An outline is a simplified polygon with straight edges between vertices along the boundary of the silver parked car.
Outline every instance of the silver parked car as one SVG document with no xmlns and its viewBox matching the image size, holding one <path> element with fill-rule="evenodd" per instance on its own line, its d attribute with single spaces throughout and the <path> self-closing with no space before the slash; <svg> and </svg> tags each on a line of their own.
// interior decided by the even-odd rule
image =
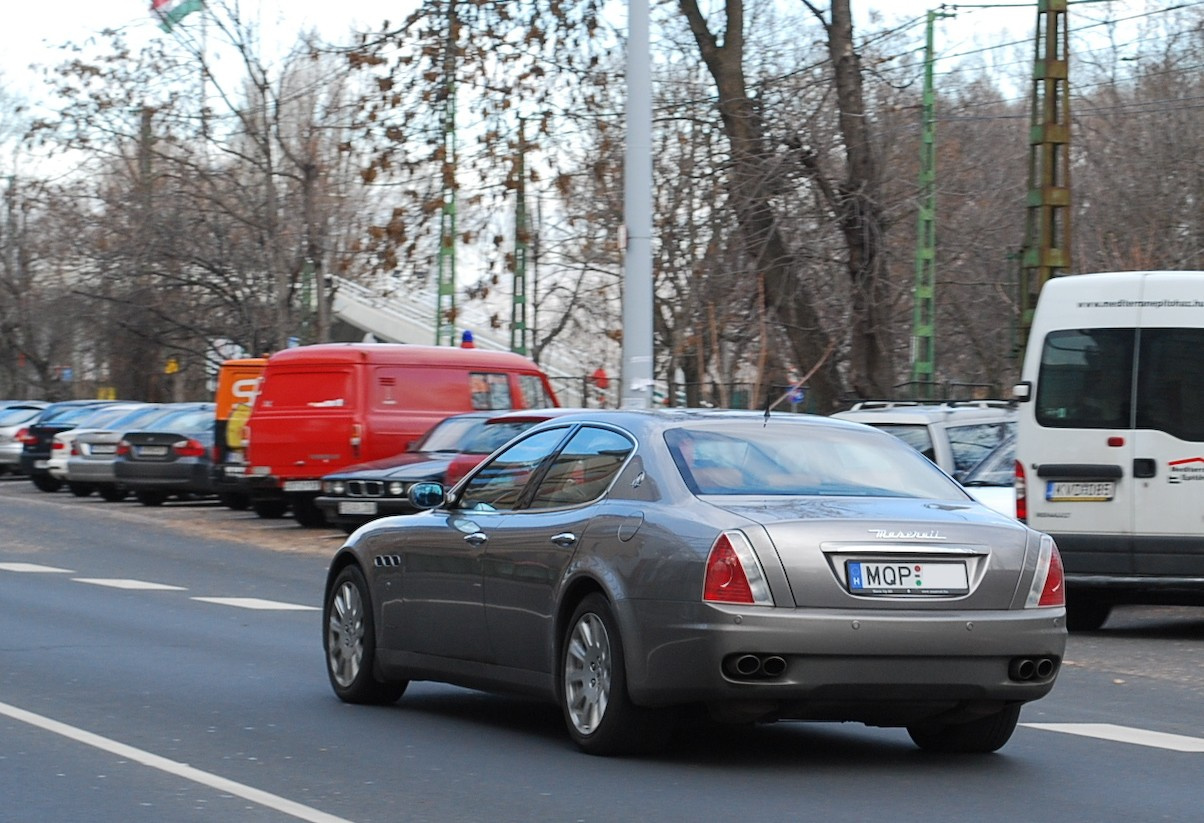
<svg viewBox="0 0 1204 823">
<path fill-rule="evenodd" d="M 643 749 L 665 740 L 677 708 L 701 704 L 717 719 L 740 722 L 803 719 L 905 727 L 920 748 L 949 752 L 993 752 L 1010 739 L 1023 704 L 1049 694 L 1060 669 L 1066 638 L 1061 562 L 1053 539 L 983 506 L 928 460 L 896 438 L 864 425 L 805 415 L 666 410 L 582 412 L 539 424 L 492 455 L 449 491 L 435 483 L 418 484 L 410 493 L 421 513 L 375 520 L 354 534 L 332 559 L 325 587 L 324 647 L 330 683 L 341 700 L 381 704 L 399 699 L 410 680 L 437 680 L 474 688 L 520 691 L 559 702 L 570 736 L 586 753 L 609 754 Z"/>
</svg>

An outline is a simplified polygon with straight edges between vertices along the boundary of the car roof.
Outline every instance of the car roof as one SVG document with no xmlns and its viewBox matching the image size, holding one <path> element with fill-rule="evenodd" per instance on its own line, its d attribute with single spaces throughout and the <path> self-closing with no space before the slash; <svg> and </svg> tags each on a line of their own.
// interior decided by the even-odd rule
<svg viewBox="0 0 1204 823">
<path fill-rule="evenodd" d="M 835 413 L 831 416 L 842 419 L 860 421 L 912 423 L 926 423 L 957 419 L 1008 420 L 1017 415 L 1015 402 L 1002 400 L 971 400 L 932 403 L 913 401 L 866 401 L 857 404 L 847 410 Z"/>
</svg>

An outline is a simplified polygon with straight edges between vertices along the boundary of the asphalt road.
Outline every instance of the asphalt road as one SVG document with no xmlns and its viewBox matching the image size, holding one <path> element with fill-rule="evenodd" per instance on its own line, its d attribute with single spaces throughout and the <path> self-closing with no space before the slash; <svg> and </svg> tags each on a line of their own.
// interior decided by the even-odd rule
<svg viewBox="0 0 1204 823">
<path fill-rule="evenodd" d="M 1071 636 L 1067 662 L 1052 696 L 1026 707 L 1014 739 L 995 756 L 934 756 L 916 750 L 903 730 L 820 723 L 729 729 L 700 721 L 682 728 L 669 750 L 648 758 L 604 759 L 582 755 L 570 744 L 555 706 L 416 682 L 395 707 L 347 707 L 332 697 L 323 668 L 319 601 L 326 563 L 343 535 L 335 530 L 303 530 L 289 520 L 268 521 L 208 504 L 168 504 L 160 509 L 38 492 L 26 480 L 0 479 L 0 821 L 419 821 L 938 820 L 1197 821 L 1204 805 L 1204 609 L 1121 608 L 1102 632 Z"/>
</svg>

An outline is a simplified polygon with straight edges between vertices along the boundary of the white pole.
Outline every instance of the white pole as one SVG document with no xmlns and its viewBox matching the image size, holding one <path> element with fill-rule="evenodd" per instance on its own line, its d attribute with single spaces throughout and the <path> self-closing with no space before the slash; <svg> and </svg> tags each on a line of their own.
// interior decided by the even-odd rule
<svg viewBox="0 0 1204 823">
<path fill-rule="evenodd" d="M 629 0 L 629 32 L 627 50 L 627 88 L 624 221 L 626 246 L 623 310 L 621 408 L 650 408 L 652 404 L 653 373 L 651 211 L 652 197 L 652 170 L 651 129 L 652 113 L 649 0 Z"/>
</svg>

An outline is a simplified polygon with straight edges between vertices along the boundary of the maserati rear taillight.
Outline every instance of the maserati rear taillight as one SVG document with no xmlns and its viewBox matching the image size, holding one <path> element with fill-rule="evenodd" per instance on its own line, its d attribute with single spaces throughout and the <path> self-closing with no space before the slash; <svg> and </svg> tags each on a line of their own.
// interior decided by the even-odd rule
<svg viewBox="0 0 1204 823">
<path fill-rule="evenodd" d="M 1026 608 L 1060 607 L 1065 605 L 1065 587 L 1064 570 L 1058 549 L 1052 537 L 1043 535 L 1034 578 L 1026 603 Z"/>
<path fill-rule="evenodd" d="M 704 602 L 752 605 L 774 605 L 764 575 L 754 551 L 743 533 L 735 531 L 721 533 L 711 548 L 706 564 L 703 595 Z"/>
</svg>

